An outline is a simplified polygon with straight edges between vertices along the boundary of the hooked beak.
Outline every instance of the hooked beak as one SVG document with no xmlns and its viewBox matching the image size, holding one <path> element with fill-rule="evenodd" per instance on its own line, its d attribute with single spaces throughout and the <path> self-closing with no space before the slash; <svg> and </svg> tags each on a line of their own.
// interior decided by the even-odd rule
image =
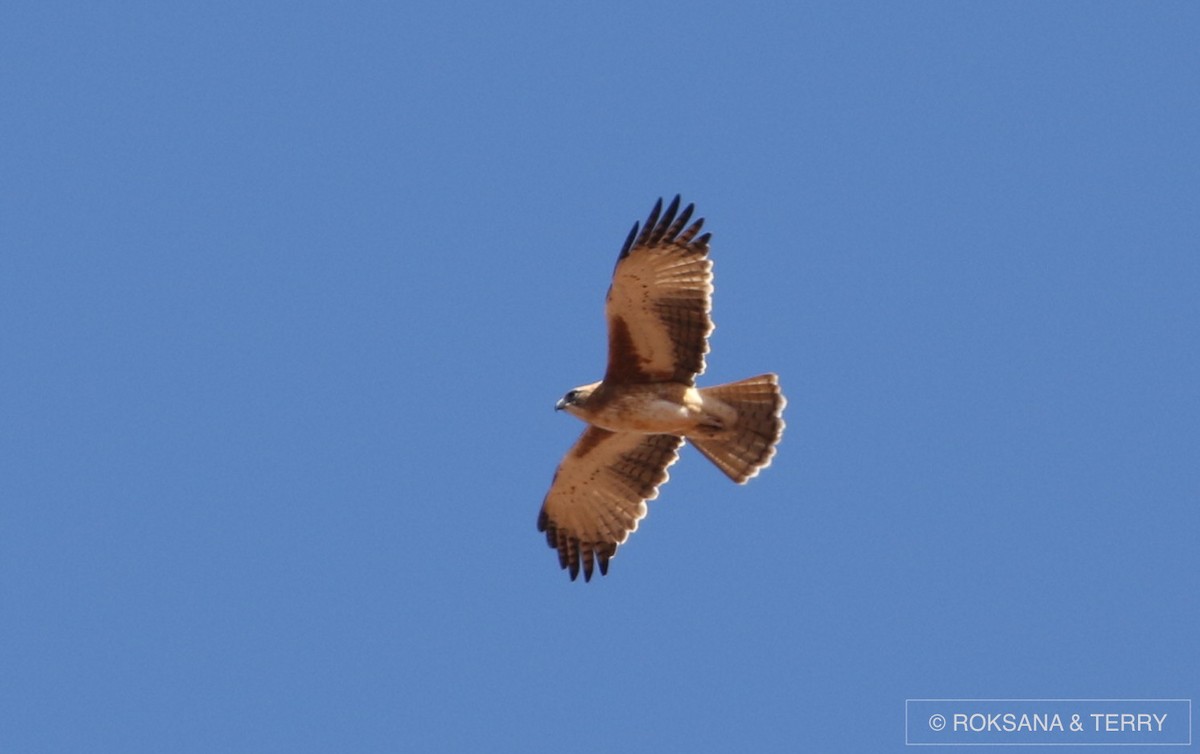
<svg viewBox="0 0 1200 754">
<path fill-rule="evenodd" d="M 555 406 L 555 410 L 558 411 L 565 409 L 567 405 L 565 398 L 563 398 L 558 400 Z"/>
</svg>

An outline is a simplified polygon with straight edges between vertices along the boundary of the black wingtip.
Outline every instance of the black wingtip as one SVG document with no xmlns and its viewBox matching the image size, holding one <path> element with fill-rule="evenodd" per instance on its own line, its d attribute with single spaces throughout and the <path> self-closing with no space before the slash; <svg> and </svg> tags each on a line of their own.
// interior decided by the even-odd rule
<svg viewBox="0 0 1200 754">
<path fill-rule="evenodd" d="M 580 559 L 585 582 L 590 582 L 594 566 L 593 559 L 593 547 L 591 543 L 581 542 L 579 550 Z"/>
<path fill-rule="evenodd" d="M 642 246 L 654 247 L 665 242 L 675 242 L 690 243 L 703 225 L 703 218 L 697 219 L 692 225 L 688 225 L 695 211 L 695 203 L 689 203 L 680 213 L 681 194 L 676 194 L 664 212 L 663 206 L 664 202 L 663 198 L 659 198 L 644 223 L 634 223 L 625 241 L 617 260 L 618 264 L 628 256 L 635 247 Z"/>
<path fill-rule="evenodd" d="M 681 194 L 676 194 L 668 208 L 665 217 L 673 217 L 678 210 L 681 202 Z M 669 221 L 664 220 L 664 224 L 668 224 Z"/>
<path fill-rule="evenodd" d="M 657 201 L 646 221 L 641 236 L 638 240 L 639 244 L 647 243 L 650 238 L 657 228 L 658 222 L 662 212 L 663 202 L 661 196 Z"/>
<path fill-rule="evenodd" d="M 639 223 L 635 221 L 619 256 L 618 261 L 627 257 L 630 252 L 637 237 L 639 229 Z"/>
<path fill-rule="evenodd" d="M 679 208 L 681 199 L 680 195 L 676 195 L 666 210 L 657 221 L 652 231 L 649 232 L 649 242 L 654 245 L 661 243 L 667 236 L 672 226 Z M 658 205 L 661 206 L 661 198 Z"/>
<path fill-rule="evenodd" d="M 676 220 L 674 225 L 671 230 L 670 235 L 674 238 L 685 227 L 694 213 L 695 207 L 694 203 L 689 203 Z"/>
</svg>

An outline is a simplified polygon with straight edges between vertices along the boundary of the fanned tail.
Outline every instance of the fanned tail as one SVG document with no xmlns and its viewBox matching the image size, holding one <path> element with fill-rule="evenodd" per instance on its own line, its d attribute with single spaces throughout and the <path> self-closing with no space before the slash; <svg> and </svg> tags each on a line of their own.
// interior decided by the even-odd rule
<svg viewBox="0 0 1200 754">
<path fill-rule="evenodd" d="M 764 374 L 737 382 L 700 389 L 705 399 L 715 398 L 733 408 L 738 413 L 734 424 L 712 437 L 691 436 L 687 438 L 698 450 L 734 481 L 740 484 L 744 483 L 770 464 L 785 425 L 781 414 L 787 402 L 778 385 L 777 374 Z"/>
</svg>

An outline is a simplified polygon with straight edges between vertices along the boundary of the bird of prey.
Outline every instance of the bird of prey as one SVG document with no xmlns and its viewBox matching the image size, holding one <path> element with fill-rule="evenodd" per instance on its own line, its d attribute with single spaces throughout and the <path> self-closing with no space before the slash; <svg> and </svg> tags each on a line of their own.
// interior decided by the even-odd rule
<svg viewBox="0 0 1200 754">
<path fill-rule="evenodd" d="M 775 374 L 765 374 L 725 385 L 697 388 L 694 379 L 704 371 L 708 337 L 714 327 L 711 319 L 712 263 L 708 257 L 711 233 L 700 235 L 703 219 L 690 223 L 694 204 L 679 212 L 680 196 L 676 196 L 664 213 L 659 199 L 642 228 L 635 222 L 620 253 L 607 295 L 608 361 L 603 380 L 570 390 L 556 405 L 589 425 L 559 465 L 538 517 L 538 530 L 545 533 L 550 547 L 557 550 L 561 567 L 575 580 L 581 571 L 589 582 L 596 565 L 606 575 L 609 561 L 647 513 L 646 501 L 655 498 L 685 438 L 733 481 L 742 485 L 770 463 L 785 426 L 781 415 L 786 403 Z"/>
</svg>

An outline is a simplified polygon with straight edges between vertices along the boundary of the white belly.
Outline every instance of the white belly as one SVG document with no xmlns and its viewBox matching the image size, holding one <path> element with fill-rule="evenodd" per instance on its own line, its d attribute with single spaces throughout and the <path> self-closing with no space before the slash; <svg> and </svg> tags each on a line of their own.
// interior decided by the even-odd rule
<svg viewBox="0 0 1200 754">
<path fill-rule="evenodd" d="M 613 431 L 640 432 L 650 434 L 684 434 L 695 426 L 701 415 L 702 400 L 694 388 L 689 390 L 684 402 L 680 403 L 651 395 L 630 395 L 616 401 L 587 419 L 594 425 Z"/>
</svg>

